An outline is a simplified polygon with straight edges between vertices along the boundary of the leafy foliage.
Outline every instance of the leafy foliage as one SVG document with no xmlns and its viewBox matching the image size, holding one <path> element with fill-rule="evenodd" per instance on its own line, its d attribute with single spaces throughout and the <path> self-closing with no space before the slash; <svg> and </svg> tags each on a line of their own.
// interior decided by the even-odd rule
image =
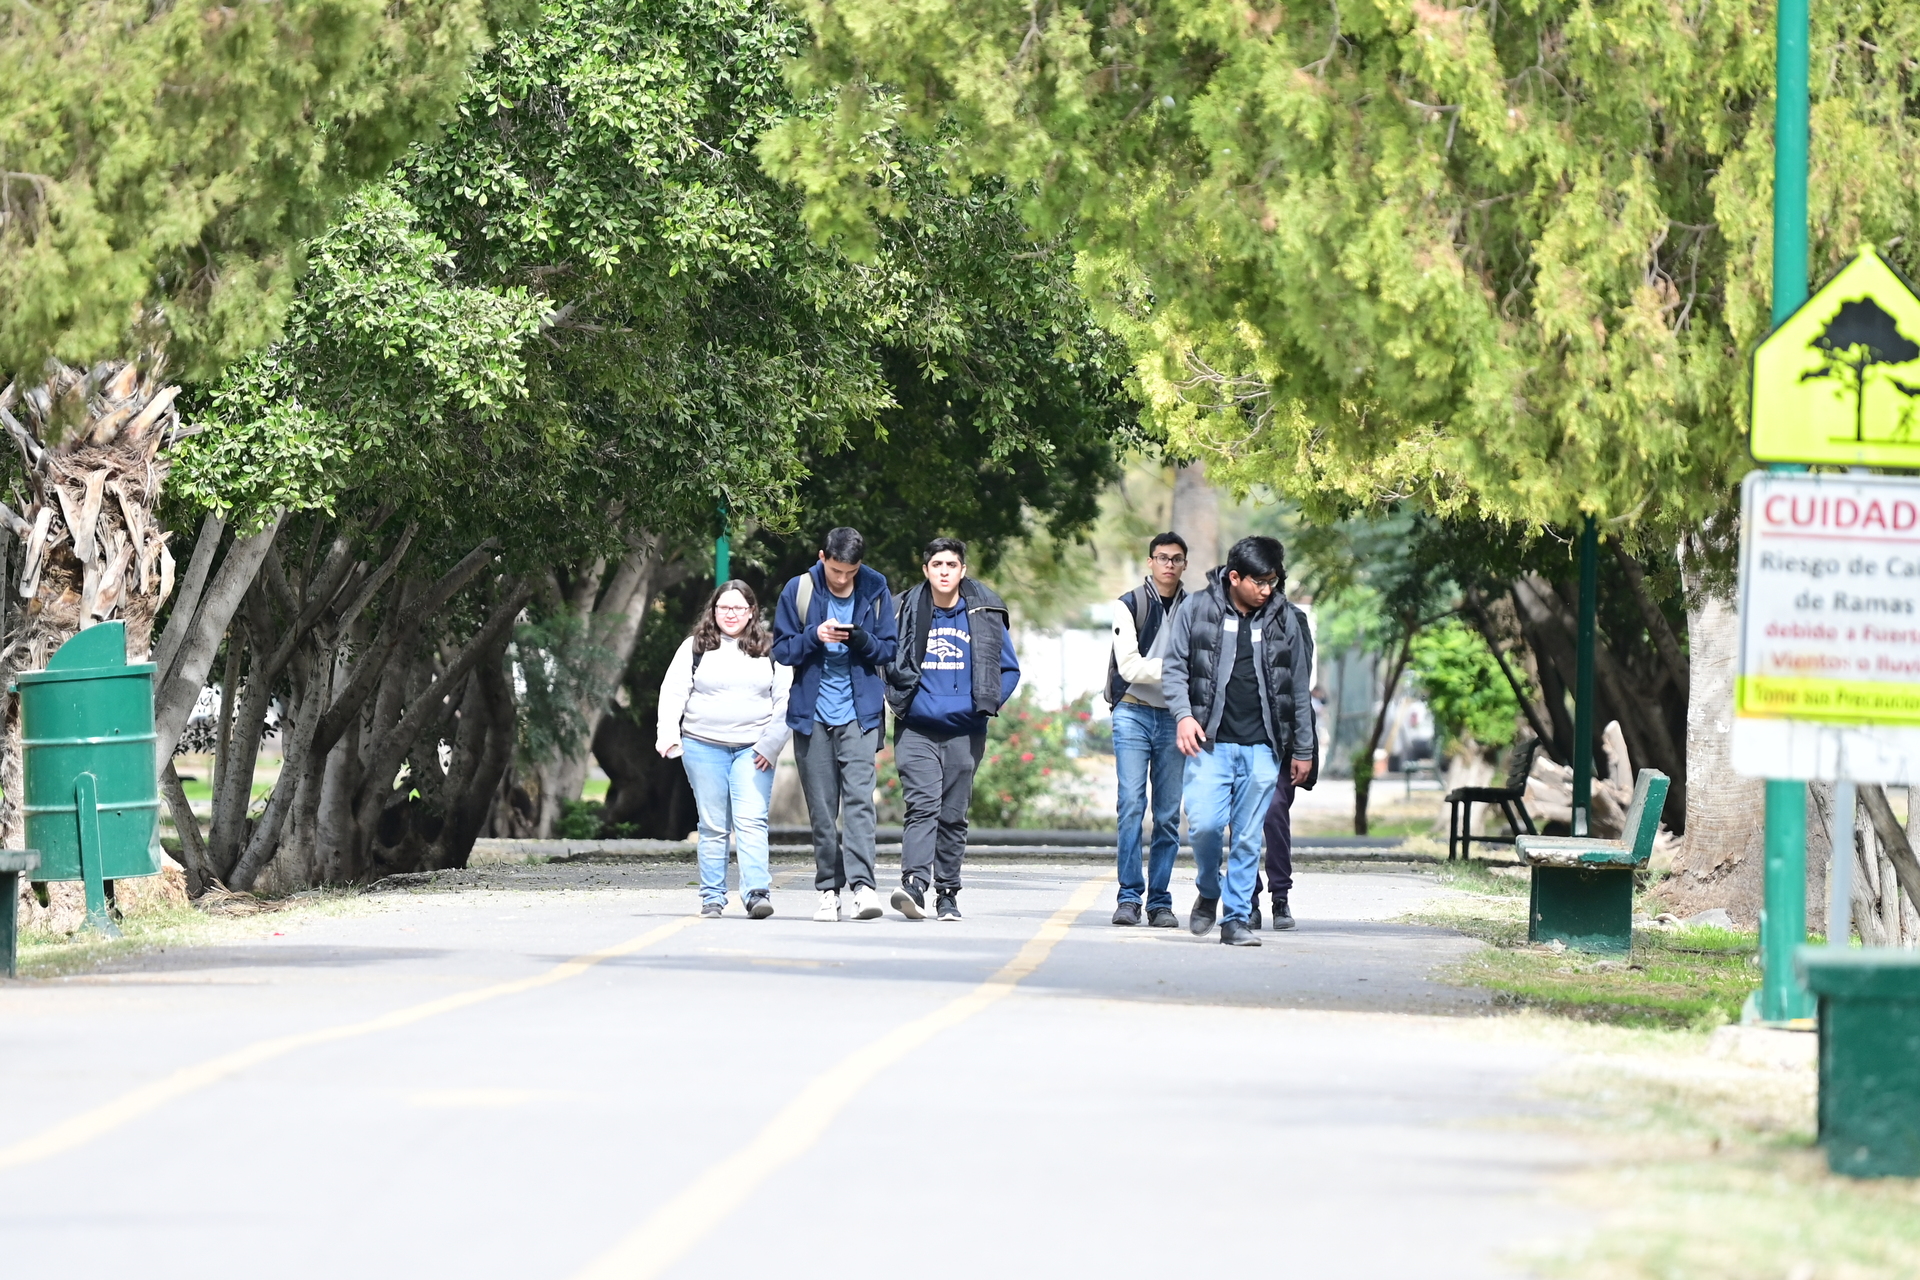
<svg viewBox="0 0 1920 1280">
<path fill-rule="evenodd" d="M 35 372 L 49 354 L 80 365 L 149 344 L 166 346 L 178 369 L 199 377 L 272 338 L 288 305 L 304 239 L 322 231 L 348 192 L 377 175 L 451 107 L 472 57 L 516 10 L 498 0 L 276 0 L 233 7 L 54 0 L 11 6 L 0 24 L 0 369 Z"/>
<path fill-rule="evenodd" d="M 1177 443 L 1220 462 L 1214 473 L 1340 508 L 1397 497 L 1524 522 L 1566 523 L 1585 510 L 1665 534 L 1726 508 L 1743 456 L 1744 355 L 1767 328 L 1773 7 L 1752 1 L 1687 7 L 1632 0 L 1549 0 L 1517 6 L 1440 7 L 1418 0 L 1287 6 L 1220 0 L 1090 0 L 1031 8 L 972 0 L 810 0 L 803 8 L 819 33 L 802 81 L 840 93 L 835 115 L 791 118 L 762 147 L 768 166 L 805 186 L 811 227 L 867 245 L 898 203 L 892 130 L 949 140 L 942 156 L 959 181 L 990 173 L 1035 185 L 1025 216 L 1040 231 L 1077 227 L 1087 288 L 1140 355 L 1139 375 Z M 1920 10 L 1888 0 L 1814 5 L 1814 264 L 1835 267 L 1864 239 L 1893 243 L 1904 266 L 1915 263 L 1916 153 L 1906 50 L 1920 38 Z"/>
<path fill-rule="evenodd" d="M 1459 619 L 1450 619 L 1417 633 L 1411 644 L 1411 671 L 1447 744 L 1458 745 L 1470 739 L 1485 749 L 1504 747 L 1514 740 L 1521 708 L 1482 637 Z"/>
</svg>

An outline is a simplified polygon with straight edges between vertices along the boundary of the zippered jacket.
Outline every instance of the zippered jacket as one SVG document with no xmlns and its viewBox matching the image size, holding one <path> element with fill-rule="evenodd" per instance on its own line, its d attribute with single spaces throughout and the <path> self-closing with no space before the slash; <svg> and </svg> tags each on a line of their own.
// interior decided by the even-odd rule
<svg viewBox="0 0 1920 1280">
<path fill-rule="evenodd" d="M 786 724 L 796 733 L 811 735 L 827 649 L 818 636 L 818 627 L 827 617 L 828 588 L 822 563 L 816 562 L 806 573 L 789 581 L 782 590 L 775 609 L 773 658 L 795 670 L 786 709 Z M 856 715 L 863 732 L 879 727 L 884 719 L 886 687 L 884 669 L 896 657 L 897 633 L 886 576 L 863 564 L 855 580 L 852 625 L 861 629 L 861 634 L 849 643 L 851 684 Z M 801 579 L 811 578 L 811 596 L 804 619 L 797 610 Z"/>
<path fill-rule="evenodd" d="M 1149 577 L 1144 584 L 1119 597 L 1114 616 L 1114 644 L 1110 652 L 1106 699 L 1110 706 L 1118 704 L 1128 692 L 1132 683 L 1149 679 L 1159 685 L 1163 680 L 1159 660 L 1145 657 L 1169 614 L 1178 609 L 1187 596 L 1184 587 L 1177 586 L 1170 605 L 1164 606 L 1157 588 Z M 1125 642 L 1129 630 L 1134 640 L 1130 648 Z"/>
<path fill-rule="evenodd" d="M 1277 590 L 1257 612 L 1240 618 L 1240 625 L 1251 627 L 1257 680 L 1267 737 L 1279 758 L 1312 759 L 1316 746 L 1311 699 L 1304 691 L 1311 683 L 1313 650 L 1303 615 Z M 1225 709 L 1225 688 L 1232 671 L 1222 669 L 1225 617 L 1233 608 L 1228 598 L 1225 566 L 1210 570 L 1205 589 L 1190 596 L 1173 615 L 1168 651 L 1164 659 L 1162 684 L 1175 724 L 1190 716 L 1199 721 L 1210 744 L 1215 738 Z"/>
<path fill-rule="evenodd" d="M 995 715 L 1018 684 L 1020 671 L 1009 636 L 1010 614 L 1000 596 L 971 577 L 962 577 L 959 588 L 960 601 L 966 606 L 970 651 L 971 710 L 983 717 Z M 914 698 L 921 685 L 921 673 L 935 610 L 931 587 L 923 581 L 894 597 L 898 644 L 895 659 L 887 669 L 887 700 L 897 720 L 910 721 Z"/>
</svg>

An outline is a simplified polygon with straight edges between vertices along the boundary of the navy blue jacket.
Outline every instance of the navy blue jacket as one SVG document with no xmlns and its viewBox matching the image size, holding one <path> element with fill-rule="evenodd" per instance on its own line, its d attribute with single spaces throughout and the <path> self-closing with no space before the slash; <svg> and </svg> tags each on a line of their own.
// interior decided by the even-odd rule
<svg viewBox="0 0 1920 1280">
<path fill-rule="evenodd" d="M 853 626 L 861 628 L 862 635 L 849 643 L 851 684 L 856 715 L 862 730 L 869 731 L 883 724 L 886 691 L 885 668 L 896 658 L 897 629 L 888 582 L 882 573 L 862 564 L 855 580 Z M 787 707 L 787 724 L 794 732 L 811 735 L 826 651 L 816 632 L 827 616 L 828 589 L 822 564 L 817 562 L 808 571 L 814 585 L 806 619 L 799 618 L 797 608 L 799 577 L 788 582 L 780 594 L 775 611 L 773 658 L 795 669 Z"/>
</svg>

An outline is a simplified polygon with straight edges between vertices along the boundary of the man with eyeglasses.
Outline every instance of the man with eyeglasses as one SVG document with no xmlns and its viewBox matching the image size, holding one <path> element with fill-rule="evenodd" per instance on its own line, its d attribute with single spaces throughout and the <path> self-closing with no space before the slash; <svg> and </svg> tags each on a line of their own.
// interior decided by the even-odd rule
<svg viewBox="0 0 1920 1280">
<path fill-rule="evenodd" d="M 1180 579 L 1188 561 L 1187 543 L 1175 532 L 1158 533 L 1149 544 L 1149 575 L 1145 583 L 1119 598 L 1113 619 L 1113 638 L 1106 697 L 1111 707 L 1117 778 L 1117 905 L 1111 922 L 1118 927 L 1140 925 L 1144 893 L 1147 922 L 1151 927 L 1178 927 L 1169 886 L 1179 844 L 1179 820 L 1185 761 L 1175 742 L 1175 727 L 1162 686 L 1163 662 L 1172 630 L 1166 622 L 1186 598 Z M 1151 789 L 1152 833 L 1142 874 L 1142 827 Z"/>
<path fill-rule="evenodd" d="M 1233 545 L 1225 566 L 1209 571 L 1207 585 L 1174 615 L 1162 680 L 1179 750 L 1188 758 L 1185 795 L 1190 837 L 1196 861 L 1196 899 L 1188 927 L 1202 937 L 1220 920 L 1222 943 L 1235 946 L 1261 945 L 1250 918 L 1262 851 L 1262 829 L 1284 760 L 1295 786 L 1307 780 L 1314 754 L 1310 640 L 1297 612 L 1283 595 L 1284 549 L 1276 539 L 1253 535 Z M 1224 886 L 1220 872 L 1223 852 L 1227 862 Z M 1223 848 L 1230 830 L 1231 851 Z"/>
</svg>

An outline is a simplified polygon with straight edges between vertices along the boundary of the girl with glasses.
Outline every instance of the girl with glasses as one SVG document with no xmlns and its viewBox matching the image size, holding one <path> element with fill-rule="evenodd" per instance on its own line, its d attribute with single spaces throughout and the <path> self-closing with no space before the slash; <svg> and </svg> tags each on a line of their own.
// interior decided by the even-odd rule
<svg viewBox="0 0 1920 1280">
<path fill-rule="evenodd" d="M 732 837 L 740 867 L 739 888 L 744 909 L 753 920 L 772 916 L 767 827 L 775 763 L 789 736 L 785 715 L 793 669 L 773 662 L 771 637 L 758 613 L 756 596 L 746 582 L 735 579 L 722 584 L 710 598 L 690 637 L 677 650 L 661 686 L 656 744 L 662 757 L 681 759 L 696 798 L 701 915 L 718 917 L 725 913 L 728 842 Z"/>
</svg>

